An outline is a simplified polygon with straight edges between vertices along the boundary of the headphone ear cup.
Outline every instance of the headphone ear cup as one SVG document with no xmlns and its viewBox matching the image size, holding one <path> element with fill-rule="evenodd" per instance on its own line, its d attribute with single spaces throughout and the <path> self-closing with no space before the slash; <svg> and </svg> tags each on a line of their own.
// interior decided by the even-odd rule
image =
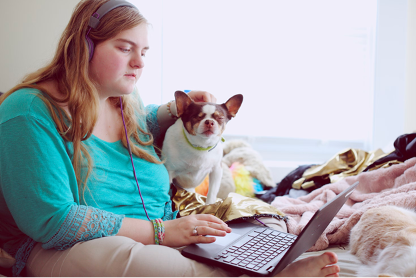
<svg viewBox="0 0 416 278">
<path fill-rule="evenodd" d="M 90 62 L 93 56 L 94 50 L 94 44 L 92 40 L 87 36 L 89 35 L 86 35 L 86 41 L 87 47 L 89 54 L 89 60 Z"/>
</svg>

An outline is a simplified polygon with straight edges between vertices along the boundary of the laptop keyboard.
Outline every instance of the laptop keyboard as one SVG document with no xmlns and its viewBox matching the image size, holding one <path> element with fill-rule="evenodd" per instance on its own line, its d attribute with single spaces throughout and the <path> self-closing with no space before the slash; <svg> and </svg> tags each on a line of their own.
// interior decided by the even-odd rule
<svg viewBox="0 0 416 278">
<path fill-rule="evenodd" d="M 273 259 L 289 248 L 291 244 L 295 241 L 296 237 L 295 235 L 288 234 L 269 229 L 261 228 L 257 228 L 245 237 L 218 254 L 214 259 L 220 261 L 225 262 L 229 264 L 256 271 L 261 268 Z"/>
</svg>

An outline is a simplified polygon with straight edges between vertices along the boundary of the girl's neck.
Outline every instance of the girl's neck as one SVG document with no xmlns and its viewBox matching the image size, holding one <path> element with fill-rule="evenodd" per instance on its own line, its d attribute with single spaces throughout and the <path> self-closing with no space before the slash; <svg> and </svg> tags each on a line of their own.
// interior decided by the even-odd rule
<svg viewBox="0 0 416 278">
<path fill-rule="evenodd" d="M 123 126 L 119 108 L 115 107 L 109 98 L 105 100 L 100 100 L 100 104 L 99 115 L 95 126 L 93 132 L 95 136 L 105 141 L 110 142 L 115 142 L 120 140 L 122 136 L 122 130 Z"/>
</svg>

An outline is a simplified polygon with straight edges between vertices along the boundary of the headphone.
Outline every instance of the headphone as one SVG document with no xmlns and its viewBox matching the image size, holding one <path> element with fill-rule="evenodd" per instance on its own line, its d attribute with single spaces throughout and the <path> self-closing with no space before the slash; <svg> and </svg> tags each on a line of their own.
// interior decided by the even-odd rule
<svg viewBox="0 0 416 278">
<path fill-rule="evenodd" d="M 89 33 L 92 27 L 94 30 L 99 24 L 100 23 L 100 19 L 106 14 L 117 7 L 126 6 L 134 8 L 138 11 L 137 7 L 130 3 L 126 1 L 122 0 L 110 0 L 102 5 L 90 18 L 89 23 L 89 28 L 86 35 L 86 39 L 87 47 L 89 51 L 89 62 L 92 59 L 94 51 L 94 44 L 92 40 L 88 36 Z"/>
</svg>

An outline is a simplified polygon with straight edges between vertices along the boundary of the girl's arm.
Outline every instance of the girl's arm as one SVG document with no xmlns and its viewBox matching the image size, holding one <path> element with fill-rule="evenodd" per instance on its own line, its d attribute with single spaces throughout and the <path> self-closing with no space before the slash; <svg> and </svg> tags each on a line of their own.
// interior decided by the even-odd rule
<svg viewBox="0 0 416 278">
<path fill-rule="evenodd" d="M 165 229 L 165 240 L 163 241 L 163 245 L 174 247 L 179 247 L 195 243 L 210 243 L 215 241 L 215 237 L 206 237 L 203 235 L 224 236 L 231 231 L 227 224 L 215 216 L 204 214 L 200 215 L 192 215 L 177 219 L 174 220 L 164 221 Z M 122 224 L 122 225 L 117 234 L 119 236 L 125 236 L 142 243 L 146 245 L 155 243 L 154 238 L 154 232 L 153 225 L 150 221 L 130 218 L 124 218 Z M 193 231 L 196 226 L 199 236 L 194 236 Z"/>
</svg>

